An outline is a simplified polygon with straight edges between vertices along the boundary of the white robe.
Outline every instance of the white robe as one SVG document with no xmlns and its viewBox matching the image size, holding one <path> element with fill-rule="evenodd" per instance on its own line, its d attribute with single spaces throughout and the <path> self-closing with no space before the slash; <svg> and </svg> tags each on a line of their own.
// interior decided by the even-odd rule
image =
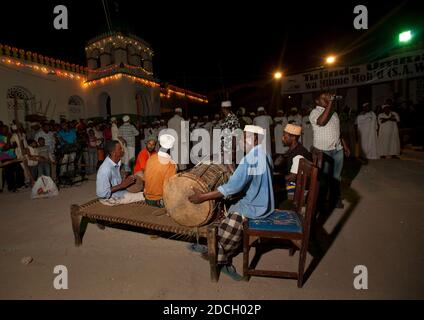
<svg viewBox="0 0 424 320">
<path fill-rule="evenodd" d="M 313 130 L 311 122 L 310 124 L 309 116 L 304 116 L 302 119 L 302 133 L 301 142 L 305 148 L 309 151 L 310 151 L 312 146 L 313 146 Z"/>
<path fill-rule="evenodd" d="M 368 159 L 377 159 L 379 158 L 377 150 L 377 118 L 374 112 L 370 111 L 363 114 L 359 114 L 356 119 L 356 124 L 358 128 L 359 137 L 361 150 L 364 156 Z"/>
<path fill-rule="evenodd" d="M 285 127 L 287 124 L 287 118 L 285 117 L 275 117 L 274 120 L 276 124 L 274 128 L 275 148 L 275 153 L 278 154 L 283 154 L 287 152 L 288 148 L 289 147 L 284 146 L 283 142 L 282 141 L 283 131 Z"/>
<path fill-rule="evenodd" d="M 302 126 L 302 116 L 298 114 L 294 115 L 290 115 L 287 117 L 288 123 L 294 124 L 298 126 Z"/>
<path fill-rule="evenodd" d="M 398 127 L 397 123 L 400 121 L 399 115 L 395 112 L 391 111 L 389 115 L 382 113 L 378 115 L 379 130 L 378 139 L 378 150 L 379 156 L 391 156 L 400 154 L 400 141 Z M 392 121 L 387 121 L 384 123 L 381 122 L 382 119 L 387 119 L 393 116 L 396 120 L 396 122 Z"/>
<path fill-rule="evenodd" d="M 178 151 L 178 158 L 177 162 L 179 170 L 185 170 L 187 165 L 189 161 L 189 128 L 184 126 L 184 120 L 183 118 L 176 114 L 168 121 L 168 129 L 172 129 L 175 130 L 178 136 L 178 144 L 176 140 L 176 142 L 171 150 L 172 153 L 176 147 Z M 184 127 L 182 129 L 182 124 Z"/>
<path fill-rule="evenodd" d="M 266 146 L 266 152 L 271 155 L 271 142 L 270 127 L 273 123 L 272 118 L 268 115 L 262 115 L 254 118 L 253 123 L 253 124 L 258 126 L 264 129 L 266 133 L 265 132 Z"/>
</svg>

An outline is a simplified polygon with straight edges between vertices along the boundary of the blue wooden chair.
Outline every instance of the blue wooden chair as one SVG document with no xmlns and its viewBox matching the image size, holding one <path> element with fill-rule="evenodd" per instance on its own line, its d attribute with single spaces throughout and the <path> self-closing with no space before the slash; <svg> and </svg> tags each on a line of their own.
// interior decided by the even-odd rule
<svg viewBox="0 0 424 320">
<path fill-rule="evenodd" d="M 294 197 L 294 210 L 276 210 L 269 216 L 263 219 L 250 219 L 244 222 L 243 257 L 243 275 L 246 279 L 250 276 L 264 276 L 288 278 L 297 279 L 297 284 L 299 288 L 303 286 L 303 280 L 306 258 L 308 250 L 311 221 L 315 211 L 318 191 L 318 168 L 305 159 L 300 160 L 296 183 L 296 189 Z M 300 249 L 298 271 L 294 272 L 263 270 L 254 269 L 249 263 L 249 252 L 254 240 L 262 238 L 269 238 L 287 240 L 291 243 L 290 254 L 291 257 L 296 249 Z"/>
</svg>

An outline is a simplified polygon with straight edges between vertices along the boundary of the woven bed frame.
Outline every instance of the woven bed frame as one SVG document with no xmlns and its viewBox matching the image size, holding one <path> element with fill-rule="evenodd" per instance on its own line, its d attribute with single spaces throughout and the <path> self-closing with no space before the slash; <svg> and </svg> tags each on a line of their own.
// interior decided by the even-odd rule
<svg viewBox="0 0 424 320">
<path fill-rule="evenodd" d="M 139 202 L 125 205 L 113 206 L 107 206 L 102 204 L 97 200 L 93 200 L 81 205 L 72 204 L 70 211 L 75 242 L 75 246 L 81 246 L 85 230 L 86 223 L 96 223 L 103 230 L 105 224 L 109 227 L 113 227 L 113 224 L 118 224 L 122 226 L 129 226 L 138 227 L 150 230 L 173 233 L 178 235 L 205 238 L 207 241 L 211 280 L 215 283 L 218 279 L 217 258 L 217 242 L 216 238 L 218 221 L 214 221 L 207 225 L 195 228 L 182 226 L 173 221 L 167 214 L 166 209 L 163 209 L 150 206 L 143 202 Z"/>
</svg>

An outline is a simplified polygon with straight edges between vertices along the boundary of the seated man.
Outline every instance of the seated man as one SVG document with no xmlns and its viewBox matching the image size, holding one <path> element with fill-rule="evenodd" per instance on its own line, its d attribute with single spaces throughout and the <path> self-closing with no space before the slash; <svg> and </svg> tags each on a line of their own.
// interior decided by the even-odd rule
<svg viewBox="0 0 424 320">
<path fill-rule="evenodd" d="M 106 151 L 108 155 L 98 170 L 96 184 L 96 193 L 102 204 L 113 206 L 113 205 L 126 204 L 134 202 L 142 201 L 144 200 L 144 196 L 142 192 L 134 193 L 128 192 L 126 189 L 134 183 L 136 179 L 134 176 L 127 176 L 122 182 L 120 171 L 121 163 L 121 159 L 123 151 L 121 144 L 115 140 L 109 140 L 106 144 Z"/>
<path fill-rule="evenodd" d="M 135 165 L 133 173 L 136 174 L 140 174 L 141 177 L 143 177 L 143 173 L 145 169 L 147 161 L 148 161 L 151 156 L 157 153 L 155 149 L 157 143 L 157 139 L 154 135 L 150 136 L 146 139 L 146 146 L 143 150 L 139 152 Z"/>
<path fill-rule="evenodd" d="M 158 153 L 153 154 L 147 162 L 144 173 L 144 179 L 145 183 L 144 190 L 146 204 L 162 208 L 164 207 L 163 198 L 163 192 L 164 186 L 169 178 L 175 175 L 177 170 L 176 163 L 171 158 L 167 151 L 173 147 L 176 138 L 169 134 L 162 134 L 159 138 L 160 145 L 161 147 Z"/>
<path fill-rule="evenodd" d="M 265 134 L 265 130 L 260 127 L 252 125 L 246 125 L 244 131 L 244 138 L 245 150 L 247 154 L 243 157 L 234 173 L 226 184 L 222 185 L 215 191 L 203 194 L 198 190 L 194 188 L 194 194 L 187 198 L 193 203 L 198 204 L 205 201 L 229 197 L 236 194 L 240 195 L 240 200 L 230 207 L 224 218 L 218 227 L 218 263 L 221 267 L 221 271 L 237 281 L 243 279 L 236 271 L 232 263 L 232 258 L 237 252 L 242 242 L 243 220 L 247 218 L 252 219 L 264 218 L 271 214 L 274 210 L 274 196 L 272 184 L 272 161 L 270 157 L 266 152 L 266 147 L 260 143 Z"/>
<path fill-rule="evenodd" d="M 286 173 L 287 173 L 285 177 L 287 193 L 290 194 L 294 193 L 295 187 L 295 183 L 300 159 L 305 158 L 310 161 L 312 161 L 312 155 L 299 141 L 302 131 L 302 127 L 297 125 L 291 124 L 287 124 L 284 129 L 282 138 L 283 144 L 289 148 L 285 155 L 286 159 Z"/>
</svg>

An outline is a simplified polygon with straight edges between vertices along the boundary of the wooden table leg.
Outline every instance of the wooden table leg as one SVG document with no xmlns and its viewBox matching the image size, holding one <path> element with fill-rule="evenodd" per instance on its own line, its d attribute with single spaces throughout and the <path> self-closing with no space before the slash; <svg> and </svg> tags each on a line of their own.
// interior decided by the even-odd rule
<svg viewBox="0 0 424 320">
<path fill-rule="evenodd" d="M 207 237 L 209 264 L 210 262 L 210 271 L 211 281 L 213 282 L 217 282 L 218 280 L 218 276 L 217 255 L 217 227 L 214 223 L 212 225 L 208 227 Z"/>
<path fill-rule="evenodd" d="M 75 246 L 78 247 L 82 245 L 81 225 L 82 216 L 80 215 L 79 210 L 79 206 L 74 204 L 72 205 L 71 206 L 71 213 L 72 227 L 74 235 L 75 242 Z"/>
</svg>

